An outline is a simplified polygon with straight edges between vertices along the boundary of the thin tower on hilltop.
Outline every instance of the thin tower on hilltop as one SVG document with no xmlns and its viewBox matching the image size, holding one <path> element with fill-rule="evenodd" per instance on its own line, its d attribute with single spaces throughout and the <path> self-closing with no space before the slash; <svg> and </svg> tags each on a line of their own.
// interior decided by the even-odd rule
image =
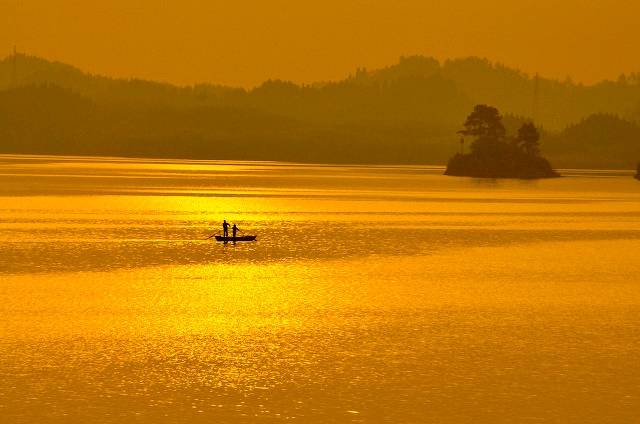
<svg viewBox="0 0 640 424">
<path fill-rule="evenodd" d="M 15 45 L 13 50 L 12 65 L 12 71 L 10 85 L 11 88 L 15 88 L 17 85 L 17 48 Z"/>
<path fill-rule="evenodd" d="M 532 118 L 534 122 L 538 122 L 539 104 L 539 100 L 540 80 L 539 75 L 540 74 L 536 73 L 534 80 L 533 104 L 532 107 Z"/>
</svg>

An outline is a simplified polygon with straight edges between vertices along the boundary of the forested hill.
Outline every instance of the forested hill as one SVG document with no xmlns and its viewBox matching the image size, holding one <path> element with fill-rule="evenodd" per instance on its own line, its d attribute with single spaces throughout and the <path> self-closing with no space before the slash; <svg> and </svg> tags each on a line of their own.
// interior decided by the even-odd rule
<svg viewBox="0 0 640 424">
<path fill-rule="evenodd" d="M 548 134 L 545 140 L 546 151 L 549 157 L 553 158 L 556 166 L 586 168 L 615 168 L 634 169 L 633 163 L 640 161 L 640 125 L 636 122 L 631 122 L 610 114 L 593 114 L 575 124 L 571 125 L 559 134 Z"/>
<path fill-rule="evenodd" d="M 21 54 L 0 60 L 0 90 L 15 87 L 50 83 L 66 88 L 100 103 L 181 107 L 211 106 L 226 107 L 248 107 L 265 110 L 285 116 L 323 121 L 350 120 L 404 120 L 459 124 L 473 105 L 481 103 L 493 105 L 508 115 L 531 117 L 534 106 L 535 78 L 513 69 L 476 58 L 457 59 L 440 63 L 435 59 L 419 56 L 401 58 L 398 64 L 375 71 L 358 70 L 352 75 L 341 81 L 301 86 L 277 80 L 269 81 L 251 90 L 205 84 L 188 87 L 182 87 L 142 80 L 124 80 L 86 74 L 71 66 Z M 537 122 L 545 128 L 553 131 L 562 129 L 592 114 L 599 113 L 614 114 L 629 120 L 640 120 L 640 73 L 589 86 L 543 78 L 538 78 Z"/>
<path fill-rule="evenodd" d="M 250 90 L 206 84 L 186 87 L 140 80 L 124 80 L 86 74 L 71 66 L 18 54 L 0 61 L 0 152 L 26 153 L 98 154 L 319 161 L 338 162 L 444 163 L 458 147 L 456 133 L 471 107 L 479 103 L 490 104 L 505 112 L 505 124 L 515 126 L 533 115 L 536 79 L 518 71 L 475 58 L 439 62 L 425 57 L 405 57 L 395 66 L 373 71 L 359 70 L 341 81 L 301 85 L 280 81 L 270 81 Z M 636 74 L 590 86 L 538 78 L 537 122 L 546 130 L 541 141 L 551 160 L 556 153 L 571 165 L 573 157 L 560 150 L 562 146 L 580 147 L 580 143 L 561 143 L 562 132 L 594 114 L 614 116 L 630 125 L 640 120 L 640 75 Z M 619 157 L 621 149 L 613 149 L 616 156 L 602 156 L 602 167 L 618 165 L 632 159 Z M 639 142 L 628 136 L 615 141 L 633 149 Z M 588 141 L 605 147 L 611 140 L 603 139 Z"/>
</svg>

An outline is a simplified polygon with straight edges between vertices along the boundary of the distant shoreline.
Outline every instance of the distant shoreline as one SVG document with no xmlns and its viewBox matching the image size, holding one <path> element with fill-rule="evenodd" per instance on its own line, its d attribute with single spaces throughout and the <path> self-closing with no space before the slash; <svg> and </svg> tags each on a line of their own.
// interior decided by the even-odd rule
<svg viewBox="0 0 640 424">
<path fill-rule="evenodd" d="M 75 155 L 4 153 L 0 153 L 0 165 L 5 159 L 17 159 L 24 158 L 28 160 L 49 159 L 53 161 L 79 161 L 83 160 L 99 162 L 143 162 L 162 163 L 229 164 L 255 163 L 269 165 L 297 165 L 327 167 L 365 167 L 388 168 L 409 168 L 426 169 L 441 173 L 446 170 L 446 165 L 422 163 L 364 163 L 312 162 L 277 160 L 230 159 L 196 158 L 164 157 L 134 156 L 92 155 Z M 556 169 L 564 177 L 570 177 L 576 174 L 587 174 L 596 176 L 603 174 L 619 176 L 634 176 L 635 170 L 620 168 L 560 168 Z M 524 180 L 528 179 L 508 178 L 487 178 L 489 179 Z M 467 176 L 462 178 L 478 179 L 479 178 Z"/>
<path fill-rule="evenodd" d="M 541 104 L 539 117 L 540 142 L 546 158 L 557 168 L 633 168 L 640 157 L 640 115 L 627 110 L 629 96 L 640 95 L 640 84 L 633 79 L 597 86 L 599 90 L 586 90 L 583 86 L 559 84 L 544 78 L 533 78 L 477 58 L 468 58 L 442 63 L 432 58 L 420 56 L 404 57 L 398 63 L 382 69 L 362 70 L 332 83 L 301 85 L 286 81 L 271 80 L 249 90 L 223 86 L 203 85 L 180 87 L 143 80 L 118 80 L 85 73 L 72 66 L 16 53 L 0 61 L 0 152 L 11 153 L 232 160 L 275 160 L 306 163 L 367 164 L 445 164 L 459 149 L 459 126 L 474 104 L 489 102 L 503 112 L 505 129 L 511 135 L 528 120 L 534 86 L 539 86 L 542 96 L 560 100 Z M 585 98 L 584 102 L 568 101 L 575 98 Z"/>
</svg>

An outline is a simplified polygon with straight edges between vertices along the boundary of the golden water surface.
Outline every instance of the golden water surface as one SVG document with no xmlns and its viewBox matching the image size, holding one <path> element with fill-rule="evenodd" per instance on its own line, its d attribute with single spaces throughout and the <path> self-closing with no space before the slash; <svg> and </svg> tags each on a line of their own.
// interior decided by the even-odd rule
<svg viewBox="0 0 640 424">
<path fill-rule="evenodd" d="M 257 162 L 149 161 L 85 158 L 0 156 L 0 421 L 10 423 L 178 422 L 423 423 L 635 423 L 640 417 L 640 184 L 624 172 L 569 171 L 564 178 L 541 181 L 486 181 L 442 176 L 439 167 L 324 166 Z M 218 231 L 223 218 L 236 223 L 245 233 L 259 236 L 256 243 L 220 244 L 204 239 Z"/>
</svg>

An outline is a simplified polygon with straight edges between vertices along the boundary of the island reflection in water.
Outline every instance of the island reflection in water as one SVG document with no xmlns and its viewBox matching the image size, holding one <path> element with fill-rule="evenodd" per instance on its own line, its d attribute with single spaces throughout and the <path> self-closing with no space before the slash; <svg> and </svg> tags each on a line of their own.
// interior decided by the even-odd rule
<svg viewBox="0 0 640 424">
<path fill-rule="evenodd" d="M 572 172 L 565 178 L 541 181 L 488 181 L 440 176 L 442 168 L 410 167 L 322 166 L 256 162 L 142 161 L 116 159 L 0 156 L 0 414 L 10 422 L 271 422 L 294 419 L 300 422 L 518 422 L 533 421 L 574 423 L 631 422 L 640 415 L 640 260 L 640 187 L 630 173 Z M 224 245 L 205 240 L 225 218 L 259 237 L 256 243 Z"/>
</svg>

